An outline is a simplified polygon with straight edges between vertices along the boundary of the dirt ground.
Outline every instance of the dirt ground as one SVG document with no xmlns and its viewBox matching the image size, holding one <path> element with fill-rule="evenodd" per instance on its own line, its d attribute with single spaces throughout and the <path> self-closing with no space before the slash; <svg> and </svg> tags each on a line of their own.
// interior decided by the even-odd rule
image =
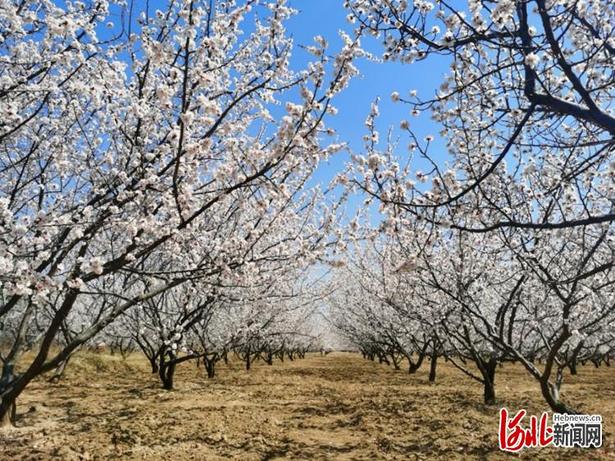
<svg viewBox="0 0 615 461">
<path fill-rule="evenodd" d="M 324 357 L 314 354 L 303 360 L 266 365 L 259 363 L 247 374 L 238 363 L 220 367 L 215 380 L 209 380 L 192 364 L 184 364 L 178 370 L 175 391 L 163 391 L 138 354 L 125 360 L 107 355 L 83 353 L 70 364 L 63 381 L 53 385 L 41 380 L 30 386 L 19 403 L 18 427 L 0 431 L 0 460 L 93 459 L 154 460 L 322 460 L 507 459 L 514 458 L 497 450 L 498 407 L 486 407 L 481 402 L 481 387 L 450 366 L 440 364 L 437 383 L 431 386 L 427 380 L 428 362 L 415 376 L 364 360 L 358 354 L 334 353 Z M 604 447 L 598 450 L 530 449 L 521 454 L 523 459 L 615 459 L 615 367 L 598 369 L 589 366 L 580 368 L 578 377 L 567 376 L 564 385 L 564 398 L 583 412 L 602 414 L 604 423 Z M 531 415 L 546 410 L 536 385 L 520 367 L 510 365 L 497 370 L 496 387 L 499 401 L 513 411 L 524 407 Z"/>
</svg>

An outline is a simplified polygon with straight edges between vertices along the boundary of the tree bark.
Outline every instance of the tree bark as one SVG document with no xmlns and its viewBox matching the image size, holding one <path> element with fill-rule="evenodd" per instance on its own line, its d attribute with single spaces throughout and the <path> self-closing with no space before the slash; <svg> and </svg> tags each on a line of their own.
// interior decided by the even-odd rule
<svg viewBox="0 0 615 461">
<path fill-rule="evenodd" d="M 5 427 L 12 427 L 15 425 L 16 415 L 16 404 L 15 400 L 10 400 L 10 398 L 3 398 L 0 402 L 0 428 Z"/>
<path fill-rule="evenodd" d="M 251 368 L 251 354 L 248 350 L 248 352 L 245 357 L 246 371 L 249 371 Z"/>
<path fill-rule="evenodd" d="M 159 369 L 158 362 L 156 358 L 157 357 L 150 357 L 149 360 L 151 368 L 151 373 L 153 374 L 158 373 Z"/>
<path fill-rule="evenodd" d="M 495 405 L 496 401 L 495 388 L 493 383 L 485 379 L 484 384 L 484 403 L 487 405 Z"/>
<path fill-rule="evenodd" d="M 213 379 L 215 376 L 215 359 L 208 359 L 204 356 L 203 360 L 206 370 L 208 379 Z"/>
<path fill-rule="evenodd" d="M 400 360 L 396 357 L 395 353 L 391 353 L 390 356 L 391 356 L 391 360 L 393 364 L 394 370 L 398 371 L 399 369 L 400 371 Z"/>
<path fill-rule="evenodd" d="M 0 377 L 0 394 L 2 397 L 0 401 L 0 427 L 14 426 L 16 417 L 16 398 L 19 393 L 15 394 L 11 391 L 10 384 L 14 377 L 14 363 L 8 362 L 3 364 L 2 373 Z"/>
<path fill-rule="evenodd" d="M 173 383 L 175 367 L 175 363 L 170 363 L 161 368 L 159 374 L 163 385 L 163 389 L 168 390 L 173 390 Z"/>
<path fill-rule="evenodd" d="M 431 358 L 430 368 L 429 377 L 429 382 L 431 383 L 435 382 L 436 378 L 436 372 L 438 355 L 436 353 L 432 353 Z"/>
<path fill-rule="evenodd" d="M 412 362 L 410 358 L 408 358 L 409 364 L 409 374 L 415 374 L 421 366 L 423 362 L 425 356 L 425 352 L 420 352 L 416 363 Z"/>
<path fill-rule="evenodd" d="M 583 346 L 583 341 L 581 341 L 574 350 L 568 365 L 569 365 L 569 368 L 571 375 L 577 375 L 577 368 L 578 356 Z"/>
<path fill-rule="evenodd" d="M 483 374 L 484 394 L 484 403 L 487 405 L 495 405 L 496 401 L 495 386 L 495 372 L 497 367 L 498 361 L 493 357 L 491 357 L 488 362 L 483 364 L 484 370 Z"/>
<path fill-rule="evenodd" d="M 547 380 L 544 379 L 540 381 L 541 389 L 543 396 L 549 405 L 552 410 L 557 413 L 566 414 L 578 414 L 575 410 L 569 407 L 563 402 L 559 398 L 559 389 L 553 384 Z"/>
</svg>

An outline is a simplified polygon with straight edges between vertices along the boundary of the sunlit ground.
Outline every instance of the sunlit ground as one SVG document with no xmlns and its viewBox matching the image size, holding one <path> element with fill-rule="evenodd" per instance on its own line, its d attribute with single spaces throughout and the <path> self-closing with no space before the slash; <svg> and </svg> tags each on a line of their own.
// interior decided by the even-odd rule
<svg viewBox="0 0 615 461">
<path fill-rule="evenodd" d="M 437 383 L 431 386 L 427 381 L 428 362 L 415 376 L 364 360 L 357 354 L 333 353 L 324 357 L 314 353 L 303 360 L 276 362 L 272 367 L 258 362 L 248 374 L 239 362 L 219 366 L 215 380 L 206 380 L 203 370 L 190 363 L 178 368 L 175 391 L 164 392 L 140 355 L 136 354 L 126 360 L 105 354 L 83 353 L 73 359 L 59 385 L 39 381 L 28 387 L 18 406 L 18 428 L 0 431 L 0 458 L 9 460 L 26 459 L 45 459 L 236 460 L 355 460 L 476 459 L 511 458 L 497 450 L 498 407 L 486 407 L 481 402 L 481 387 L 449 365 L 439 363 Z M 604 447 L 600 450 L 535 449 L 526 451 L 522 457 L 528 459 L 615 459 L 615 367 L 596 369 L 591 365 L 580 368 L 578 377 L 565 376 L 564 399 L 586 413 L 598 413 L 604 417 Z M 496 389 L 500 403 L 513 410 L 524 408 L 533 415 L 546 409 L 536 384 L 521 367 L 509 365 L 498 369 Z"/>
</svg>

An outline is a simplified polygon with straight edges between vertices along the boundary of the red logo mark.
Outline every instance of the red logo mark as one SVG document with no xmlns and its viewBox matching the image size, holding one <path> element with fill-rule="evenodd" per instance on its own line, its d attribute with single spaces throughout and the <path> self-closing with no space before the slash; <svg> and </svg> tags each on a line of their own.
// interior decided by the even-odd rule
<svg viewBox="0 0 615 461">
<path fill-rule="evenodd" d="M 543 447 L 547 446 L 553 442 L 553 428 L 547 425 L 547 420 L 548 416 L 547 412 L 543 412 L 539 421 L 537 416 L 533 415 L 530 418 L 530 424 L 529 429 L 525 429 L 520 425 L 527 412 L 523 410 L 518 411 L 515 416 L 510 419 L 506 408 L 500 409 L 499 436 L 499 449 L 509 452 L 519 452 L 522 448 L 537 447 Z"/>
</svg>

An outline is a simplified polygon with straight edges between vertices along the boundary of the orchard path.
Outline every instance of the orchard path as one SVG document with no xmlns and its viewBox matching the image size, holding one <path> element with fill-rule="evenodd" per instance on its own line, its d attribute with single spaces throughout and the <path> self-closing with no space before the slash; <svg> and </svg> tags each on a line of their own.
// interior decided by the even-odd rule
<svg viewBox="0 0 615 461">
<path fill-rule="evenodd" d="M 135 354 L 125 361 L 115 357 L 87 353 L 74 358 L 64 380 L 54 386 L 42 381 L 34 384 L 20 403 L 20 427 L 0 433 L 0 460 L 36 459 L 206 460 L 321 460 L 510 459 L 497 452 L 497 409 L 481 405 L 481 387 L 447 365 L 440 365 L 437 384 L 427 383 L 428 363 L 415 376 L 364 360 L 357 354 L 333 353 L 327 356 L 309 355 L 306 359 L 268 365 L 258 362 L 248 374 L 238 362 L 219 367 L 215 380 L 209 380 L 192 363 L 179 367 L 174 392 L 162 391 L 156 379 L 148 373 L 145 361 Z M 566 385 L 588 411 L 595 411 L 605 416 L 606 450 L 589 452 L 533 451 L 526 459 L 614 459 L 612 429 L 615 425 L 615 370 L 581 368 L 579 377 Z M 537 387 L 519 367 L 498 369 L 497 392 L 509 407 L 538 412 L 544 409 Z M 596 399 L 599 388 L 607 389 L 602 402 Z"/>
</svg>

